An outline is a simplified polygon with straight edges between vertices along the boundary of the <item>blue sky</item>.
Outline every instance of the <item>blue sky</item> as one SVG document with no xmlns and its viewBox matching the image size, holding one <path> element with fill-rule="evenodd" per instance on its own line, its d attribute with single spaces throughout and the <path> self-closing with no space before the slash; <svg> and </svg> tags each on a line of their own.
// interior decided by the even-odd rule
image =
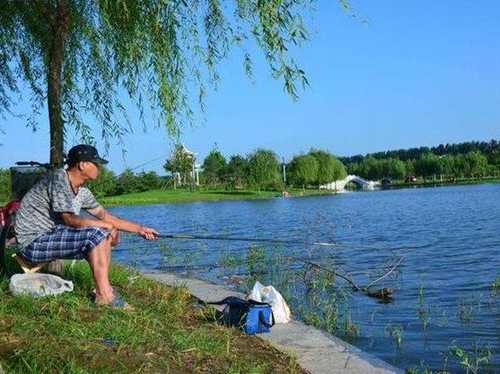
<svg viewBox="0 0 500 374">
<path fill-rule="evenodd" d="M 259 147 L 269 148 L 285 159 L 314 147 L 326 149 L 338 155 L 349 155 L 417 146 L 500 138 L 500 2 L 491 0 L 476 2 L 463 0 L 419 1 L 359 0 L 353 2 L 358 18 L 353 18 L 343 12 L 334 0 L 319 0 L 315 14 L 309 21 L 310 41 L 294 54 L 307 73 L 311 87 L 301 93 L 299 101 L 294 102 L 284 93 L 281 82 L 271 80 L 266 64 L 258 58 L 254 67 L 255 82 L 251 82 L 245 77 L 240 59 L 236 53 L 219 67 L 222 79 L 217 91 L 209 93 L 204 121 L 184 130 L 182 141 L 202 159 L 216 142 L 225 155 L 249 153 Z M 48 160 L 48 137 L 47 116 L 45 111 L 39 120 L 40 128 L 34 133 L 25 127 L 23 119 L 8 117 L 0 125 L 5 133 L 0 135 L 0 168 L 22 159 Z M 112 169 L 119 172 L 127 166 L 134 167 L 169 153 L 171 142 L 163 129 L 149 129 L 145 134 L 138 125 L 134 133 L 125 139 L 126 158 L 122 158 L 122 146 L 112 145 L 108 153 Z M 145 165 L 143 169 L 161 171 L 162 159 Z M 79 140 L 71 136 L 66 140 L 69 146 Z"/>
</svg>

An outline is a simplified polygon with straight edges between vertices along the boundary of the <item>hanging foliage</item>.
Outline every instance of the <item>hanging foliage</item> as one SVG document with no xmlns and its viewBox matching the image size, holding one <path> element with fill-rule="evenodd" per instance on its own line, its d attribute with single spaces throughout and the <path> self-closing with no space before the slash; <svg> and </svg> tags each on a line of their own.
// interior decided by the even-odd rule
<svg viewBox="0 0 500 374">
<path fill-rule="evenodd" d="M 70 128 L 87 141 L 95 142 L 93 125 L 82 120 L 90 115 L 100 127 L 101 138 L 107 144 L 113 139 L 120 140 L 132 127 L 127 115 L 122 93 L 123 89 L 139 109 L 142 122 L 145 127 L 144 110 L 149 107 L 156 115 L 155 124 L 166 127 L 173 136 L 193 120 L 195 97 L 202 111 L 207 87 L 215 86 L 219 79 L 218 68 L 233 47 L 242 48 L 244 69 L 248 75 L 252 75 L 252 56 L 248 52 L 249 42 L 254 41 L 262 51 L 274 77 L 282 81 L 285 90 L 293 99 L 297 97 L 298 84 L 304 86 L 308 84 L 305 74 L 290 55 L 289 48 L 302 43 L 308 36 L 301 17 L 312 9 L 313 0 L 111 0 L 3 0 L 0 10 L 0 114 L 12 113 L 22 87 L 29 86 L 31 94 L 32 114 L 28 121 L 33 128 L 37 128 L 36 115 L 47 105 L 49 114 L 51 145 L 51 163 L 61 165 L 65 130 Z"/>
</svg>

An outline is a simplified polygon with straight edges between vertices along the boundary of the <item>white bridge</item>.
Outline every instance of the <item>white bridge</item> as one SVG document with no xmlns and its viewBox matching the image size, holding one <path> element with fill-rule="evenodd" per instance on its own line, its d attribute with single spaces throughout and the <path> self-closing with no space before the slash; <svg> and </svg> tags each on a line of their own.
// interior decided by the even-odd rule
<svg viewBox="0 0 500 374">
<path fill-rule="evenodd" d="M 324 185 L 320 185 L 320 189 L 324 189 L 338 191 L 344 191 L 345 187 L 348 183 L 352 182 L 358 185 L 364 190 L 373 190 L 380 185 L 380 182 L 366 180 L 358 176 L 354 175 L 348 175 L 345 179 L 334 181 Z"/>
</svg>

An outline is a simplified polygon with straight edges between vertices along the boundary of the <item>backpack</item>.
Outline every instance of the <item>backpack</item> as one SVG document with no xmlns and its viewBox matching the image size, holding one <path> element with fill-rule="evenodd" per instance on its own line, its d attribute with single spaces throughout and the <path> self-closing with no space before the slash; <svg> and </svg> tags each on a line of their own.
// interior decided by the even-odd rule
<svg viewBox="0 0 500 374">
<path fill-rule="evenodd" d="M 234 296 L 230 296 L 218 302 L 210 302 L 206 304 L 219 305 L 224 305 L 222 320 L 226 326 L 231 326 L 239 328 L 247 334 L 251 335 L 259 333 L 264 333 L 269 332 L 271 327 L 275 324 L 274 316 L 270 304 L 259 302 L 252 300 L 245 300 Z"/>
</svg>

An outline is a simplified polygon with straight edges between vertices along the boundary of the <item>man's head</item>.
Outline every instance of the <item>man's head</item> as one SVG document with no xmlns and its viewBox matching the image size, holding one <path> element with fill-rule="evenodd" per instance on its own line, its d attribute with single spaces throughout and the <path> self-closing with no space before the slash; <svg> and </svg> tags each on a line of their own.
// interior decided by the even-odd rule
<svg viewBox="0 0 500 374">
<path fill-rule="evenodd" d="M 100 157 L 95 147 L 88 145 L 84 144 L 80 144 L 73 147 L 69 150 L 67 160 L 68 169 L 78 170 L 84 179 L 96 179 L 99 173 L 99 167 L 108 163 L 108 161 Z"/>
</svg>

